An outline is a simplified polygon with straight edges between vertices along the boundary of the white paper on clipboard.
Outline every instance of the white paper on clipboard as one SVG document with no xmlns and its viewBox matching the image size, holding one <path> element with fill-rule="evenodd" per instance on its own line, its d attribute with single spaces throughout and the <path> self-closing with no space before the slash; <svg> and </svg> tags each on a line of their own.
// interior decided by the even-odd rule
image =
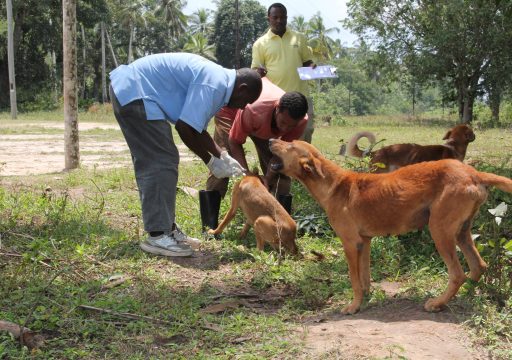
<svg viewBox="0 0 512 360">
<path fill-rule="evenodd" d="M 328 65 L 322 65 L 315 68 L 309 67 L 301 67 L 297 68 L 298 73 L 301 80 L 307 80 L 327 78 L 336 78 L 337 76 L 335 67 Z"/>
</svg>

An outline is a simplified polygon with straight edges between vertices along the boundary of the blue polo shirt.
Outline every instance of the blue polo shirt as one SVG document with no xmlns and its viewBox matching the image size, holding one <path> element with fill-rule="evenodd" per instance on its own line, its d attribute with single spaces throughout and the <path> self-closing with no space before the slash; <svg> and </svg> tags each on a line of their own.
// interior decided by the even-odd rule
<svg viewBox="0 0 512 360">
<path fill-rule="evenodd" d="M 128 65 L 122 65 L 113 70 L 110 74 L 112 88 L 121 106 L 125 105 L 137 99 L 143 99 L 147 120 L 170 120 L 174 125 L 179 118 L 199 132 L 205 130 L 209 121 L 219 109 L 227 104 L 231 96 L 235 84 L 236 70 L 227 69 L 198 55 L 186 53 L 165 53 L 146 56 L 135 61 Z"/>
</svg>

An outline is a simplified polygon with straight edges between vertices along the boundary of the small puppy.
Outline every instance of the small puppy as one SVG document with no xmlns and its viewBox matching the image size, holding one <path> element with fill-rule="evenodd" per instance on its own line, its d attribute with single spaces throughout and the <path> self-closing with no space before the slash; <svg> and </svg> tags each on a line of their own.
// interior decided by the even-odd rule
<svg viewBox="0 0 512 360">
<path fill-rule="evenodd" d="M 365 131 L 357 133 L 349 142 L 347 146 L 347 151 L 350 156 L 362 158 L 368 154 L 371 158 L 371 164 L 374 165 L 374 172 L 379 173 L 383 173 L 390 172 L 407 165 L 428 161 L 433 161 L 443 159 L 455 159 L 462 162 L 464 160 L 468 144 L 475 140 L 475 135 L 472 129 L 466 124 L 461 124 L 454 127 L 446 133 L 442 140 L 447 140 L 445 144 L 441 145 L 422 145 L 406 143 L 407 144 L 396 144 L 383 147 L 380 149 L 369 153 L 361 150 L 357 145 L 358 140 L 364 137 L 368 139 L 372 146 L 375 144 L 375 137 L 373 133 Z M 377 166 L 382 163 L 385 167 Z"/>
<path fill-rule="evenodd" d="M 233 186 L 231 206 L 224 218 L 217 228 L 209 230 L 208 233 L 214 235 L 220 234 L 227 225 L 234 217 L 238 208 L 241 208 L 246 219 L 246 223 L 243 228 L 240 234 L 240 239 L 245 237 L 251 225 L 253 226 L 257 243 L 258 250 L 263 251 L 265 242 L 268 242 L 274 249 L 278 250 L 282 246 L 292 254 L 297 254 L 298 250 L 295 242 L 296 232 L 296 223 L 278 201 L 269 192 L 258 175 L 249 174 L 245 176 Z"/>
</svg>

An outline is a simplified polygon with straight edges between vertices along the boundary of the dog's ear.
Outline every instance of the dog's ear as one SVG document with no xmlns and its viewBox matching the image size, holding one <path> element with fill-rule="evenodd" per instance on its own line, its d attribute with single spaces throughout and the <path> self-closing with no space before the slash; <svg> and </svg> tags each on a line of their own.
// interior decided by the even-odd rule
<svg viewBox="0 0 512 360">
<path fill-rule="evenodd" d="M 317 159 L 312 159 L 311 161 L 305 160 L 301 160 L 303 170 L 308 173 L 311 174 L 316 174 L 323 178 L 325 177 L 322 170 L 320 161 Z"/>
<path fill-rule="evenodd" d="M 468 142 L 472 142 L 474 141 L 476 137 L 473 131 L 472 130 L 468 130 L 466 133 L 466 139 Z"/>
<path fill-rule="evenodd" d="M 449 139 L 451 135 L 451 130 L 449 130 L 445 135 L 443 138 L 443 140 Z"/>
</svg>

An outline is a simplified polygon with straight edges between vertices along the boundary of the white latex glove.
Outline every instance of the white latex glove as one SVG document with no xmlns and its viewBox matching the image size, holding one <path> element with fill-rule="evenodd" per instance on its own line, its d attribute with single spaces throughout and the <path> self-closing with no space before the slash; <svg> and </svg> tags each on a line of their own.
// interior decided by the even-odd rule
<svg viewBox="0 0 512 360">
<path fill-rule="evenodd" d="M 224 161 L 223 160 L 212 155 L 211 158 L 207 164 L 207 166 L 211 173 L 217 178 L 223 178 L 230 177 L 232 172 L 231 173 L 230 168 L 228 164 Z"/>
<path fill-rule="evenodd" d="M 222 151 L 221 154 L 221 160 L 222 160 L 229 165 L 228 166 L 233 174 L 230 176 L 240 176 L 245 175 L 245 170 L 240 164 L 237 160 L 230 156 L 227 151 Z"/>
</svg>

